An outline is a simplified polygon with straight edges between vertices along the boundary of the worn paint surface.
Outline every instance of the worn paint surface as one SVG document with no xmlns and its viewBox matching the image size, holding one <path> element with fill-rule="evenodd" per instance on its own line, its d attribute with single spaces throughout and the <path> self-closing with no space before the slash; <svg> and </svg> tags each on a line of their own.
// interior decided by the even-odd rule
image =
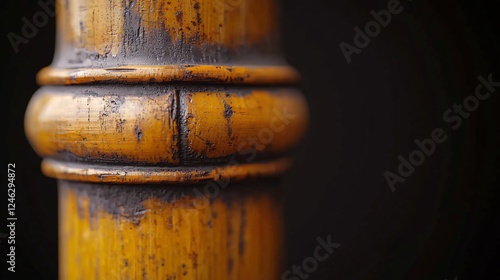
<svg viewBox="0 0 500 280">
<path fill-rule="evenodd" d="M 39 72 L 38 82 L 44 86 L 34 97 L 27 110 L 25 126 L 27 135 L 36 152 L 45 158 L 41 167 L 46 175 L 69 181 L 60 181 L 60 279 L 280 279 L 282 271 L 282 205 L 276 187 L 278 183 L 269 181 L 289 168 L 292 162 L 287 155 L 304 134 L 308 118 L 307 105 L 300 93 L 294 89 L 299 79 L 297 72 L 287 65 L 280 51 L 276 2 L 269 0 L 74 0 L 57 2 L 57 34 L 56 53 L 52 65 Z M 207 184 L 209 193 L 217 183 L 222 188 L 208 200 L 200 199 L 205 187 L 194 183 Z"/>
<path fill-rule="evenodd" d="M 282 271 L 282 209 L 276 182 L 263 182 L 252 185 L 228 185 L 212 200 L 198 194 L 204 193 L 202 186 L 186 188 L 159 186 L 130 187 L 73 183 L 62 181 L 60 185 L 59 213 L 60 217 L 60 279 L 175 279 L 179 280 L 224 279 L 280 279 Z"/>
<path fill-rule="evenodd" d="M 36 94 L 31 101 L 27 111 L 25 128 L 34 148 L 41 156 L 55 158 L 60 160 L 102 163 L 125 163 L 135 165 L 151 165 L 176 166 L 218 163 L 227 164 L 231 158 L 247 163 L 281 154 L 293 148 L 304 134 L 307 123 L 307 107 L 304 99 L 298 91 L 290 88 L 268 88 L 264 89 L 228 88 L 224 91 L 214 88 L 181 87 L 152 85 L 140 86 L 117 86 L 107 85 L 89 89 L 80 87 L 45 87 Z"/>
<path fill-rule="evenodd" d="M 125 64 L 166 64 L 189 63 L 218 64 L 235 63 L 252 64 L 256 57 L 267 58 L 261 61 L 275 64 L 281 60 L 279 56 L 277 14 L 275 2 L 266 0 L 195 0 L 191 1 L 179 0 L 74 0 L 72 1 L 56 1 L 58 14 L 57 26 L 58 30 L 58 43 L 57 48 L 60 53 L 54 60 L 54 66 L 65 68 L 110 65 L 117 66 Z"/>
</svg>

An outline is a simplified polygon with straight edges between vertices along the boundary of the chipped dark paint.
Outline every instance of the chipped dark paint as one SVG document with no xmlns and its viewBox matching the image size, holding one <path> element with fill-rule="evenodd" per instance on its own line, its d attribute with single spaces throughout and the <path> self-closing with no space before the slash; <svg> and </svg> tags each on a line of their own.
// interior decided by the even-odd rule
<svg viewBox="0 0 500 280">
<path fill-rule="evenodd" d="M 167 227 L 168 229 L 172 229 L 173 227 L 173 218 L 171 217 L 170 216 L 167 220 Z"/>
<path fill-rule="evenodd" d="M 111 114 L 115 114 L 119 112 L 120 107 L 124 104 L 125 100 L 126 99 L 122 96 L 118 95 L 111 95 L 110 98 L 106 98 L 106 104 L 102 112 L 101 113 L 102 116 L 108 116 Z"/>
<path fill-rule="evenodd" d="M 178 11 L 176 14 L 176 19 L 180 25 L 181 24 L 183 23 L 183 13 L 182 11 Z"/>
<path fill-rule="evenodd" d="M 200 6 L 199 2 L 196 2 L 193 7 L 195 9 L 197 14 L 196 15 L 196 22 L 199 26 L 200 25 L 202 24 L 202 20 L 200 12 Z"/>
<path fill-rule="evenodd" d="M 231 122 L 231 118 L 234 113 L 231 106 L 230 106 L 224 98 L 222 98 L 222 100 L 224 104 L 224 118 L 225 118 L 227 122 L 228 134 L 230 138 L 232 135 L 232 129 Z"/>
<path fill-rule="evenodd" d="M 140 142 L 143 136 L 143 133 L 141 129 L 137 126 L 136 125 L 135 129 L 134 129 L 137 141 L 138 142 Z"/>
<path fill-rule="evenodd" d="M 211 142 L 212 141 L 206 140 L 205 139 L 205 144 L 207 148 L 207 149 L 212 150 L 212 151 L 216 149 L 216 144 Z"/>
<path fill-rule="evenodd" d="M 120 132 L 121 133 L 123 133 L 123 126 L 126 122 L 126 120 L 121 118 L 120 119 L 116 121 L 116 130 Z"/>
</svg>

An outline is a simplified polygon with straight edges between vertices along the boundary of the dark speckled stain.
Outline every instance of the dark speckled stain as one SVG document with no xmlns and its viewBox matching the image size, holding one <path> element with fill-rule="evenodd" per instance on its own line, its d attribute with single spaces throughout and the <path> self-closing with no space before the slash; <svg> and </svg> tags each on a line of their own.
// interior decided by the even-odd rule
<svg viewBox="0 0 500 280">
<path fill-rule="evenodd" d="M 195 8 L 197 14 L 196 19 L 197 24 L 200 25 L 202 24 L 202 20 L 200 12 L 200 6 L 199 2 L 196 2 L 193 7 L 194 7 L 194 10 Z"/>
<path fill-rule="evenodd" d="M 247 43 L 234 46 L 228 46 L 218 43 L 210 43 L 204 42 L 204 36 L 197 32 L 194 37 L 187 40 L 186 36 L 181 36 L 177 39 L 171 38 L 170 33 L 162 27 L 163 23 L 143 24 L 144 20 L 136 10 L 137 1 L 123 1 L 123 15 L 124 20 L 122 46 L 118 54 L 105 53 L 101 54 L 94 51 L 63 44 L 63 42 L 59 42 L 58 51 L 53 64 L 54 67 L 68 68 L 87 67 L 96 67 L 105 68 L 118 66 L 144 64 L 158 65 L 175 64 L 201 64 L 252 65 L 256 64 L 263 65 L 286 65 L 279 46 L 276 34 L 272 32 L 255 43 Z M 185 29 L 197 28 L 204 23 L 200 11 L 200 3 L 196 2 L 193 6 L 196 11 L 196 19 L 189 26 L 182 24 Z M 184 23 L 182 11 L 178 11 L 175 17 L 177 21 Z M 82 26 L 86 29 L 92 29 L 91 22 L 88 26 Z M 161 14 L 164 8 L 160 8 L 159 13 Z M 67 6 L 68 0 L 64 0 Z"/>
<path fill-rule="evenodd" d="M 123 126 L 126 122 L 126 120 L 121 118 L 120 119 L 116 121 L 116 131 L 121 133 L 122 135 L 123 133 Z"/>
<path fill-rule="evenodd" d="M 234 113 L 231 106 L 230 106 L 224 98 L 222 98 L 224 105 L 224 118 L 226 119 L 228 128 L 228 134 L 230 138 L 232 135 L 232 129 L 231 122 L 231 118 Z"/>
<path fill-rule="evenodd" d="M 146 276 L 148 276 L 146 271 L 146 267 L 143 263 L 142 268 L 142 279 L 148 279 L 150 278 Z"/>
<path fill-rule="evenodd" d="M 172 217 L 168 217 L 167 222 L 167 227 L 168 229 L 172 229 L 173 227 L 173 219 Z"/>
<path fill-rule="evenodd" d="M 189 258 L 193 261 L 192 262 L 193 269 L 197 269 L 198 265 L 197 259 L 198 255 L 198 253 L 194 252 L 192 252 L 189 254 Z"/>
<path fill-rule="evenodd" d="M 141 129 L 137 126 L 136 126 L 134 130 L 137 141 L 138 142 L 140 142 L 143 136 L 143 133 Z"/>
<path fill-rule="evenodd" d="M 182 25 L 183 21 L 183 13 L 182 11 L 178 11 L 177 13 L 176 11 L 176 19 L 178 23 Z"/>
<path fill-rule="evenodd" d="M 206 140 L 205 139 L 205 144 L 208 149 L 208 150 L 213 151 L 216 149 L 216 144 L 211 142 L 212 141 Z"/>
<path fill-rule="evenodd" d="M 247 220 L 247 216 L 246 211 L 244 207 L 242 207 L 241 214 L 241 219 L 239 235 L 239 242 L 238 246 L 239 250 L 239 255 L 242 256 L 244 255 L 245 251 L 246 244 L 245 239 L 245 235 Z"/>
<path fill-rule="evenodd" d="M 105 103 L 104 111 L 100 113 L 102 114 L 106 114 L 107 115 L 111 114 L 118 113 L 120 108 L 125 102 L 125 98 L 122 96 L 112 96 L 112 97 L 106 100 L 106 105 Z"/>
</svg>

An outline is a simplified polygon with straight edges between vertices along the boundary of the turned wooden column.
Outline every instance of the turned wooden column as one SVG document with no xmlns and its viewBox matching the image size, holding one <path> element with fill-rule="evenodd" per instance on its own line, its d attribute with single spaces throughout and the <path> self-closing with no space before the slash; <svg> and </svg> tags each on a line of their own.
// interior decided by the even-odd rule
<svg viewBox="0 0 500 280">
<path fill-rule="evenodd" d="M 74 0 L 57 2 L 57 47 L 53 63 L 38 74 L 40 89 L 33 97 L 26 112 L 26 133 L 35 151 L 43 158 L 42 169 L 45 175 L 59 179 L 60 279 L 280 279 L 283 271 L 283 214 L 279 177 L 292 163 L 289 153 L 301 138 L 307 125 L 307 106 L 300 92 L 293 88 L 299 77 L 285 62 L 280 51 L 276 2 L 269 0 Z"/>
</svg>

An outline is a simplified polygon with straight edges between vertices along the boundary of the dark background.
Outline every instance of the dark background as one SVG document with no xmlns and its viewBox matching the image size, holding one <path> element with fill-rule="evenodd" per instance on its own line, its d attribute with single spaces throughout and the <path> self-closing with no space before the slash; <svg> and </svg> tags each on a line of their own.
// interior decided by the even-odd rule
<svg viewBox="0 0 500 280">
<path fill-rule="evenodd" d="M 286 191 L 288 268 L 313 255 L 317 237 L 331 236 L 332 241 L 342 245 L 308 279 L 500 279 L 500 183 L 500 88 L 473 113 L 456 132 L 443 120 L 442 113 L 474 92 L 479 74 L 486 78 L 491 72 L 494 80 L 500 81 L 498 11 L 496 5 L 483 1 L 436 1 L 402 0 L 403 13 L 393 16 L 391 24 L 383 29 L 360 54 L 353 55 L 351 64 L 347 63 L 339 47 L 341 41 L 353 44 L 354 26 L 363 27 L 372 18 L 369 12 L 386 8 L 387 1 L 340 0 L 336 1 L 284 0 L 283 11 L 285 52 L 289 62 L 303 73 L 303 90 L 311 109 L 310 131 L 297 153 L 297 164 L 285 179 Z M 2 94 L 6 104 L 4 126 L 7 136 L 7 162 L 16 162 L 17 249 L 16 266 L 18 279 L 57 279 L 57 209 L 55 181 L 43 177 L 39 170 L 40 158 L 36 156 L 26 141 L 23 130 L 23 116 L 28 101 L 37 88 L 35 77 L 37 71 L 51 62 L 54 48 L 54 19 L 15 54 L 6 36 L 8 32 L 20 33 L 23 15 L 29 18 L 40 9 L 35 0 L 2 1 Z M 392 193 L 382 175 L 388 170 L 395 172 L 400 154 L 406 157 L 416 147 L 413 141 L 430 137 L 432 129 L 442 127 L 450 139 L 437 147 L 436 152 Z M 5 250 L 2 246 L 2 273 L 6 271 Z M 5 279 L 15 279 L 10 273 Z"/>
</svg>

